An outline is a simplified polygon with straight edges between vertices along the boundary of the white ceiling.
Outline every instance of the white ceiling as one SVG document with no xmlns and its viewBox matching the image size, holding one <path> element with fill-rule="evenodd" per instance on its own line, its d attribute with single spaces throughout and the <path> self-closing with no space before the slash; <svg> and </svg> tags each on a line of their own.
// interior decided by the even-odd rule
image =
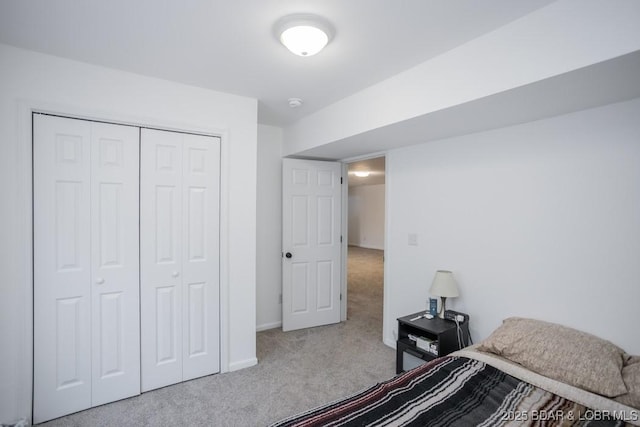
<svg viewBox="0 0 640 427">
<path fill-rule="evenodd" d="M 547 0 L 206 0 L 0 0 L 0 42 L 32 50 L 210 89 L 259 99 L 258 119 L 260 123 L 285 126 L 334 102 L 499 27 L 552 2 Z M 280 45 L 273 33 L 273 25 L 278 18 L 293 13 L 313 13 L 327 18 L 336 28 L 335 37 L 325 50 L 315 56 L 306 58 L 293 55 Z M 291 97 L 303 98 L 304 106 L 291 110 L 286 101 Z"/>
</svg>

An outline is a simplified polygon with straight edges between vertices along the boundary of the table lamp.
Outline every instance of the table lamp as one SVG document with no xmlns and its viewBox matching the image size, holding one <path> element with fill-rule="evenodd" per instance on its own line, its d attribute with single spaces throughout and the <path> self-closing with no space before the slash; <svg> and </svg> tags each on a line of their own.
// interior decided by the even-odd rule
<svg viewBox="0 0 640 427">
<path fill-rule="evenodd" d="M 443 270 L 438 270 L 435 274 L 430 290 L 430 294 L 442 298 L 442 303 L 438 314 L 440 318 L 444 318 L 445 306 L 447 297 L 458 297 L 459 295 L 457 284 L 451 271 Z"/>
</svg>

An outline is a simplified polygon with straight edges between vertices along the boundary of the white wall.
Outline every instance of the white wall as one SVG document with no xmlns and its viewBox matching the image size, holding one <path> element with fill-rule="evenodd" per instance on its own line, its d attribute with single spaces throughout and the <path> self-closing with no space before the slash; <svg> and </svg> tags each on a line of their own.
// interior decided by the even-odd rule
<svg viewBox="0 0 640 427">
<path fill-rule="evenodd" d="M 282 140 L 282 129 L 272 126 L 258 125 L 257 211 L 257 306 L 256 327 L 258 331 L 282 326 L 282 306 L 280 300 L 282 285 L 281 256 L 282 228 L 282 160 L 281 156 Z"/>
<path fill-rule="evenodd" d="M 0 178 L 4 184 L 0 191 L 2 206 L 0 213 L 0 266 L 3 276 L 0 286 L 0 346 L 2 353 L 0 368 L 0 422 L 10 422 L 20 417 L 30 418 L 31 406 L 32 315 L 31 230 L 31 109 L 120 122 L 221 134 L 222 138 L 221 237 L 221 279 L 222 367 L 231 370 L 255 364 L 256 204 L 257 100 L 225 94 L 63 59 L 0 45 Z"/>
<path fill-rule="evenodd" d="M 430 283 L 436 269 L 452 269 L 458 280 L 462 297 L 450 300 L 450 307 L 470 314 L 472 335 L 476 341 L 484 338 L 508 316 L 527 316 L 566 324 L 608 339 L 634 354 L 640 354 L 637 326 L 640 322 L 640 261 L 640 98 L 630 101 L 503 129 L 432 142 L 387 153 L 387 197 L 388 203 L 384 335 L 386 344 L 392 345 L 396 318 L 425 308 Z M 418 246 L 407 246 L 408 233 L 418 233 Z"/>
<path fill-rule="evenodd" d="M 350 186 L 348 192 L 348 244 L 367 248 L 384 250 L 385 184 L 373 185 Z"/>
</svg>

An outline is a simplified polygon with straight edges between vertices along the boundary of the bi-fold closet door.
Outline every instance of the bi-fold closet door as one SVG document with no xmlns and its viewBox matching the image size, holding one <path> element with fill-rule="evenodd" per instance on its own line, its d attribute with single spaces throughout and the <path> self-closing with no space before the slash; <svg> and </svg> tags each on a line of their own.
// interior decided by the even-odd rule
<svg viewBox="0 0 640 427">
<path fill-rule="evenodd" d="M 220 146 L 218 138 L 148 129 L 142 129 L 141 161 L 141 270 L 142 392 L 219 371 L 219 178 Z"/>
<path fill-rule="evenodd" d="M 34 398 L 33 417 L 37 423 L 192 378 L 219 372 L 219 138 L 162 131 L 34 114 Z"/>
<path fill-rule="evenodd" d="M 40 422 L 140 393 L 139 296 L 139 128 L 84 121 L 36 114 L 34 120 L 33 168 L 34 222 L 34 422 Z"/>
</svg>

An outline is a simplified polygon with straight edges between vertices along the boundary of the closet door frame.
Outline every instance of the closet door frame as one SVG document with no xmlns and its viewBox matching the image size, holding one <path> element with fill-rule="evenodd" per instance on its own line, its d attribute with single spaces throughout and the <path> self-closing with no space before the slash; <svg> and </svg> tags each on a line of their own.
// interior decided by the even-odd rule
<svg viewBox="0 0 640 427">
<path fill-rule="evenodd" d="M 229 190 L 230 172 L 228 167 L 231 157 L 229 143 L 229 132 L 226 128 L 175 121 L 152 114 L 141 119 L 141 115 L 102 109 L 98 110 L 89 102 L 78 105 L 67 104 L 39 99 L 23 98 L 16 100 L 17 139 L 15 144 L 20 172 L 16 188 L 19 195 L 18 202 L 13 208 L 23 219 L 16 232 L 26 244 L 17 248 L 21 280 L 25 284 L 21 296 L 23 302 L 23 322 L 25 326 L 25 336 L 23 352 L 26 356 L 16 367 L 23 381 L 17 385 L 18 403 L 19 407 L 31 408 L 28 415 L 32 417 L 33 401 L 33 286 L 34 281 L 33 268 L 33 148 L 33 114 L 44 114 L 102 122 L 176 131 L 220 137 L 220 320 L 220 372 L 225 373 L 230 371 L 229 358 L 229 241 L 228 224 Z"/>
</svg>

